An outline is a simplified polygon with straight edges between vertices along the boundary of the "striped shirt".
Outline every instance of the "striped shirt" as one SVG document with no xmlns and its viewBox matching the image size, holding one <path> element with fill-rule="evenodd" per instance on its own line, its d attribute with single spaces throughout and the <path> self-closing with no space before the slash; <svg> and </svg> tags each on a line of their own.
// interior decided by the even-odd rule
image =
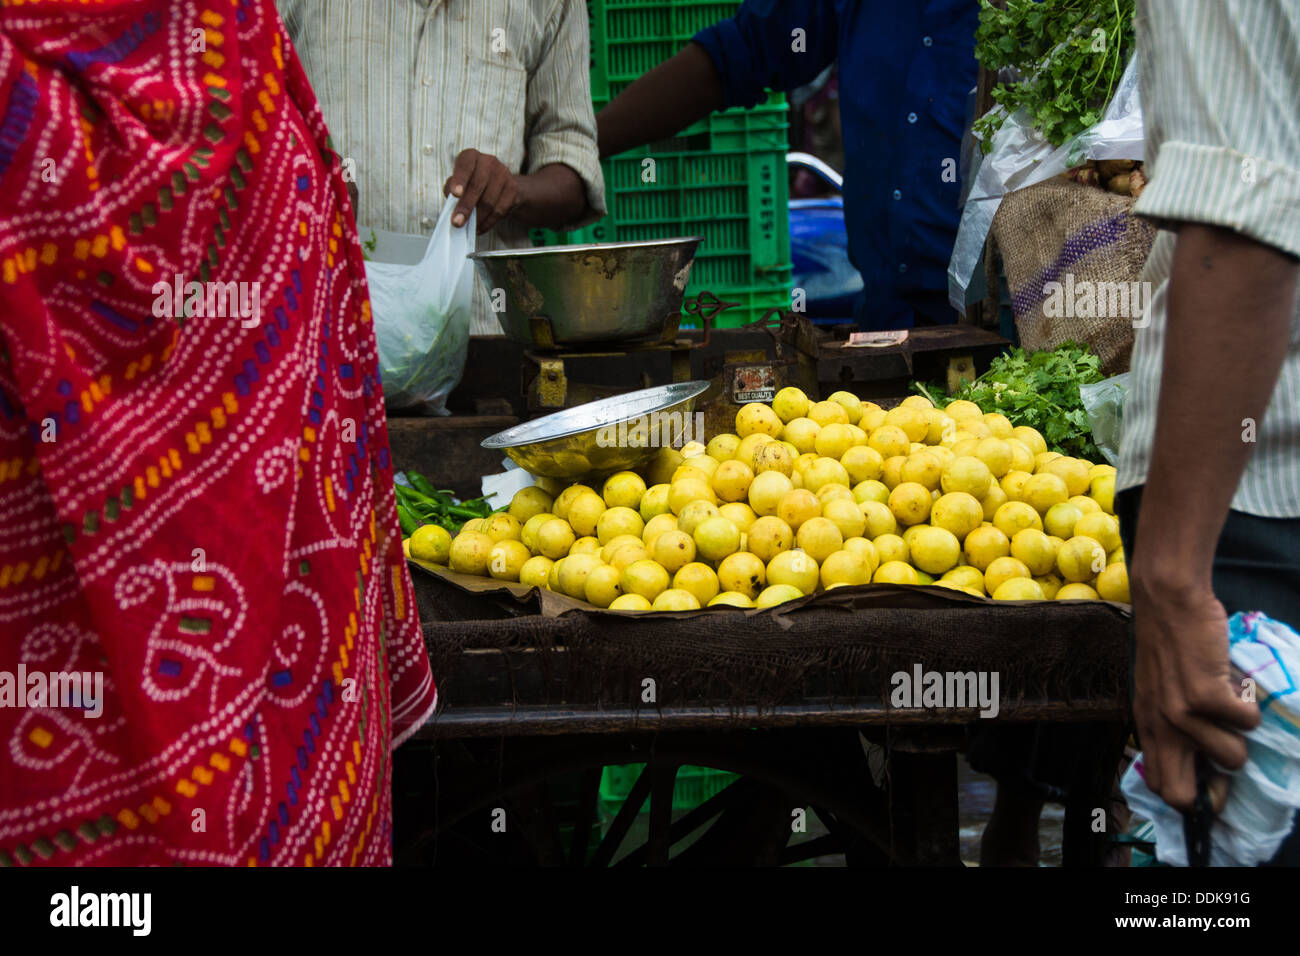
<svg viewBox="0 0 1300 956">
<path fill-rule="evenodd" d="M 1149 181 L 1134 209 L 1163 227 L 1192 222 L 1225 227 L 1300 258 L 1300 0 L 1197 0 L 1140 0 L 1136 22 Z M 1256 444 L 1231 505 L 1236 510 L 1263 517 L 1300 517 L 1300 294 L 1292 314 L 1290 345 L 1272 399 L 1256 431 Z M 1167 313 L 1167 284 L 1173 259 L 1174 233 L 1159 232 L 1142 276 L 1155 289 L 1144 326 L 1136 329 L 1116 488 L 1130 488 L 1146 480 L 1155 427 Z M 1240 321 L 1242 336 L 1251 335 L 1248 315 Z M 1207 369 L 1213 366 L 1214 356 L 1205 356 Z"/>
<path fill-rule="evenodd" d="M 590 222 L 604 214 L 605 201 L 590 91 L 588 19 L 584 0 L 277 0 L 277 5 L 321 105 L 336 150 L 355 164 L 361 234 L 372 228 L 411 234 L 431 234 L 443 204 L 443 187 L 460 152 L 470 147 L 497 157 L 514 172 L 532 172 L 557 162 L 571 167 L 586 183 Z M 527 227 L 505 220 L 476 241 L 479 250 L 529 246 Z M 497 334 L 502 330 L 481 284 L 477 282 L 471 334 Z"/>
</svg>

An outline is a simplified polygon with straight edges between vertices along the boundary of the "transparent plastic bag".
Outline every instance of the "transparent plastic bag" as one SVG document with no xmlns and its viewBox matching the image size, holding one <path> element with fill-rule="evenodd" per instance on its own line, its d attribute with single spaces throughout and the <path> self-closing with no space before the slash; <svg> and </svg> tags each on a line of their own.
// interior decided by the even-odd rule
<svg viewBox="0 0 1300 956">
<path fill-rule="evenodd" d="M 1081 402 L 1089 418 L 1093 439 L 1099 451 L 1112 466 L 1118 464 L 1123 412 L 1130 373 L 1125 372 L 1096 383 L 1080 385 L 1079 389 Z"/>
<path fill-rule="evenodd" d="M 450 218 L 459 200 L 448 197 L 421 257 L 413 263 L 394 250 L 409 249 L 412 242 L 424 241 L 419 237 L 385 235 L 375 251 L 380 258 L 405 258 L 409 261 L 367 261 L 366 268 L 377 341 L 380 371 L 387 407 L 394 409 L 418 409 L 446 415 L 446 398 L 460 381 L 466 360 L 471 314 L 474 277 L 473 262 L 466 257 L 475 250 L 476 215 L 473 211 L 464 227 L 452 227 Z"/>
<path fill-rule="evenodd" d="M 1088 160 L 1121 159 L 1143 160 L 1145 139 L 1139 93 L 1136 56 L 1128 63 L 1100 121 L 1061 146 L 1054 146 L 1034 127 L 1023 110 L 1011 115 L 995 135 L 990 152 L 980 159 L 966 199 L 948 271 L 949 303 L 964 316 L 968 289 L 984 253 L 985 243 L 1003 195 L 1048 180 Z"/>
</svg>

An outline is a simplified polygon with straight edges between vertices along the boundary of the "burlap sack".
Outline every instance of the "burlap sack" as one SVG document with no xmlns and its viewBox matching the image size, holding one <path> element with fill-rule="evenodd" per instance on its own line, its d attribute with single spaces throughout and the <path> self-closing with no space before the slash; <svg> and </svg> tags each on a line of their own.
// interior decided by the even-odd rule
<svg viewBox="0 0 1300 956">
<path fill-rule="evenodd" d="M 1130 296 L 1127 308 L 1115 308 L 1116 295 L 1096 295 L 1093 315 L 1048 314 L 1050 282 L 1083 289 L 1080 283 L 1090 283 L 1094 289 L 1140 290 L 1141 272 L 1155 236 L 1155 228 L 1130 213 L 1136 200 L 1058 178 L 1010 193 L 1004 198 L 992 224 L 992 233 L 1003 258 L 1020 342 L 1028 350 L 1051 349 L 1070 339 L 1088 345 L 1101 359 L 1103 373 L 1109 376 L 1128 370 L 1134 334 L 1133 321 L 1139 314 Z"/>
</svg>

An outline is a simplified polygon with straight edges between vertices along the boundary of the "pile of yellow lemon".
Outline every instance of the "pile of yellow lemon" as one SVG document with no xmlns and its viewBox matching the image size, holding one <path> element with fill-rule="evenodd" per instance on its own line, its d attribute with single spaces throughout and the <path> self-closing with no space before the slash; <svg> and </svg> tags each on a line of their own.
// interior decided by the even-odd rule
<svg viewBox="0 0 1300 956">
<path fill-rule="evenodd" d="M 717 604 L 762 608 L 836 586 L 878 583 L 932 584 L 998 600 L 1099 599 L 1129 602 L 1129 586 L 1117 521 L 1113 513 L 1115 468 L 1049 452 L 1041 433 L 961 400 L 939 409 L 917 395 L 888 410 L 843 391 L 815 403 L 797 388 L 783 388 L 770 404 L 748 403 L 736 415 L 735 432 L 659 452 L 641 473 L 619 472 L 596 487 L 543 480 L 516 493 L 507 511 L 468 522 L 454 539 L 439 526 L 420 528 L 408 541 L 408 555 L 462 572 L 551 589 L 603 608 L 627 610 L 686 610 Z"/>
</svg>

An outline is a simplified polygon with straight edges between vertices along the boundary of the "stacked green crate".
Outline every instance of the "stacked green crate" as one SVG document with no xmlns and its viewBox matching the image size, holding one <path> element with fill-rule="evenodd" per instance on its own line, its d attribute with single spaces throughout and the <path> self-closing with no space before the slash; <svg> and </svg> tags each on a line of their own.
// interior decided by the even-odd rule
<svg viewBox="0 0 1300 956">
<path fill-rule="evenodd" d="M 674 810 L 688 811 L 694 809 L 722 791 L 739 778 L 738 774 L 710 768 L 693 766 L 680 766 L 675 777 L 672 806 Z M 604 767 L 599 789 L 600 799 L 610 813 L 614 813 L 625 802 L 638 778 L 645 768 L 644 764 L 608 765 Z M 649 807 L 649 796 L 637 812 L 646 812 Z"/>
<path fill-rule="evenodd" d="M 791 279 L 788 216 L 788 185 L 785 161 L 788 122 L 784 95 L 774 94 L 753 110 L 734 109 L 716 113 L 683 131 L 672 140 L 605 160 L 607 216 L 590 226 L 563 234 L 540 230 L 533 239 L 540 244 L 624 241 L 696 235 L 703 237 L 686 292 L 688 298 L 707 291 L 738 306 L 718 315 L 718 327 L 736 327 L 758 318 L 765 310 L 789 306 Z M 670 2 L 666 0 L 588 0 L 591 29 L 593 104 L 598 111 L 635 79 L 676 53 L 699 30 L 734 13 L 737 2 Z"/>
</svg>

